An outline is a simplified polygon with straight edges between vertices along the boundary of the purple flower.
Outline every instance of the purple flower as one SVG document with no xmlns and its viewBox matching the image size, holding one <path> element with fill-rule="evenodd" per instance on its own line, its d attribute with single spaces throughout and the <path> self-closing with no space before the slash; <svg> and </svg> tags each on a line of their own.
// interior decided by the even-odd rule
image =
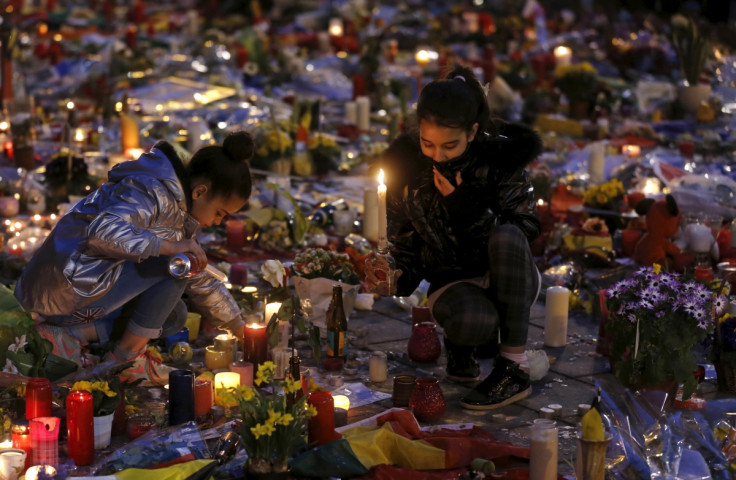
<svg viewBox="0 0 736 480">
<path fill-rule="evenodd" d="M 714 300 L 713 305 L 715 312 L 719 316 L 723 314 L 728 304 L 728 299 L 722 295 L 718 295 Z"/>
</svg>

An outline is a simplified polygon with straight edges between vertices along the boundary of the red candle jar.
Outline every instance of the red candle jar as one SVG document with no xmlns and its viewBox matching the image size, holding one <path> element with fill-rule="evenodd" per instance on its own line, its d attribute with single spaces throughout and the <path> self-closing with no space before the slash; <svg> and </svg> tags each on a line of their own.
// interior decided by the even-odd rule
<svg viewBox="0 0 736 480">
<path fill-rule="evenodd" d="M 26 388 L 26 419 L 32 419 L 38 417 L 51 417 L 52 395 L 52 388 L 49 379 L 39 377 L 29 378 Z"/>
<path fill-rule="evenodd" d="M 147 413 L 139 413 L 128 416 L 126 423 L 126 432 L 129 439 L 132 440 L 146 433 L 156 425 L 155 417 L 151 414 Z"/>
<path fill-rule="evenodd" d="M 14 421 L 11 428 L 11 439 L 13 448 L 24 450 L 26 452 L 25 469 L 26 470 L 32 465 L 31 460 L 31 444 L 30 427 L 28 421 L 23 419 L 19 419 Z"/>
<path fill-rule="evenodd" d="M 202 379 L 195 379 L 194 389 L 195 403 L 194 409 L 196 417 L 204 416 L 209 412 L 213 405 L 214 397 L 212 383 L 210 380 Z"/>
<path fill-rule="evenodd" d="M 418 378 L 409 401 L 409 406 L 418 420 L 424 422 L 434 422 L 440 419 L 444 415 L 446 408 L 446 403 L 437 378 Z"/>
<path fill-rule="evenodd" d="M 326 391 L 317 391 L 311 393 L 308 398 L 308 402 L 316 408 L 317 415 L 309 419 L 308 424 L 308 444 L 313 447 L 323 445 L 341 437 L 334 429 L 334 417 L 335 411 L 334 404 L 334 400 L 330 392 Z"/>
<path fill-rule="evenodd" d="M 55 468 L 58 467 L 58 441 L 61 419 L 57 417 L 38 417 L 30 420 L 31 448 L 33 465 L 50 465 Z"/>
<path fill-rule="evenodd" d="M 412 361 L 420 363 L 433 363 L 438 359 L 441 353 L 441 345 L 436 330 L 436 323 L 431 322 L 424 322 L 414 323 L 411 336 L 408 343 L 408 356 Z"/>
<path fill-rule="evenodd" d="M 246 242 L 246 223 L 240 220 L 228 220 L 226 223 L 226 244 L 229 250 L 239 250 L 243 248 Z"/>
<path fill-rule="evenodd" d="M 93 398 L 91 393 L 86 391 L 76 390 L 69 393 L 66 399 L 67 421 L 67 431 L 68 439 L 67 443 L 68 455 L 74 462 L 76 466 L 90 465 L 94 457 L 94 429 Z"/>
<path fill-rule="evenodd" d="M 696 279 L 706 282 L 711 282 L 714 278 L 714 272 L 712 268 L 706 267 L 696 266 L 694 269 L 694 275 Z"/>
<path fill-rule="evenodd" d="M 244 326 L 243 345 L 243 360 L 252 363 L 256 366 L 264 363 L 267 359 L 267 334 L 265 325 L 256 323 L 252 323 Z"/>
</svg>

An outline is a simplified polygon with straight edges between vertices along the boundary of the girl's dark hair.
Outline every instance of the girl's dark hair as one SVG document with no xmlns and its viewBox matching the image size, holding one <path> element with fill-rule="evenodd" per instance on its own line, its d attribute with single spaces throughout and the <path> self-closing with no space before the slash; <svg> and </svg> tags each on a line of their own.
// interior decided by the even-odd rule
<svg viewBox="0 0 736 480">
<path fill-rule="evenodd" d="M 249 199 L 252 188 L 251 174 L 248 164 L 254 153 L 254 143 L 249 133 L 243 131 L 229 133 L 225 138 L 222 145 L 212 145 L 201 148 L 193 155 L 187 166 L 187 172 L 191 183 L 205 180 L 209 181 L 212 195 L 228 198 L 234 194 L 244 199 Z"/>
<path fill-rule="evenodd" d="M 461 128 L 469 132 L 475 122 L 479 123 L 479 132 L 496 133 L 496 128 L 491 118 L 491 114 L 483 88 L 471 68 L 456 64 L 442 79 L 432 81 L 423 88 L 420 93 L 417 106 L 417 117 L 419 121 L 426 120 L 443 127 L 452 128 Z"/>
</svg>

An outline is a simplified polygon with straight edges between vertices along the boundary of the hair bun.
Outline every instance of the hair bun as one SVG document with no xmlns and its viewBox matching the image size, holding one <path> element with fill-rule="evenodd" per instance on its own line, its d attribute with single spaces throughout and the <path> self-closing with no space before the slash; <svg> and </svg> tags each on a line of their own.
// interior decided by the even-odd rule
<svg viewBox="0 0 736 480">
<path fill-rule="evenodd" d="M 249 161 L 253 157 L 255 148 L 253 140 L 250 134 L 244 131 L 240 131 L 236 132 L 232 132 L 225 137 L 223 144 L 223 149 L 226 155 L 234 160 L 243 161 Z"/>
</svg>

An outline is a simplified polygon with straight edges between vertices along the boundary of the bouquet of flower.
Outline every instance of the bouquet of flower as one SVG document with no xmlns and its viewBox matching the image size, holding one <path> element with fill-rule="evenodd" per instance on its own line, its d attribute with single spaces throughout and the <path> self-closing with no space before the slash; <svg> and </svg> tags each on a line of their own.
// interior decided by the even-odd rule
<svg viewBox="0 0 736 480">
<path fill-rule="evenodd" d="M 359 280 L 357 274 L 349 256 L 331 250 L 319 248 L 308 248 L 296 254 L 292 268 L 292 271 L 294 275 L 310 279 L 320 277 L 342 282 L 348 284 L 358 284 Z"/>
<path fill-rule="evenodd" d="M 614 178 L 599 185 L 595 185 L 584 192 L 583 199 L 583 203 L 588 207 L 609 210 L 618 210 L 625 196 L 625 190 L 622 182 L 618 179 Z"/>
<path fill-rule="evenodd" d="M 707 57 L 709 53 L 709 44 L 708 40 L 705 36 L 701 35 L 695 22 L 693 19 L 678 14 L 671 17 L 671 41 L 678 58 L 681 71 L 690 86 L 698 85 L 700 82 L 700 77 L 704 70 Z"/>
<path fill-rule="evenodd" d="M 93 398 L 93 408 L 94 416 L 104 416 L 112 414 L 121 402 L 122 395 L 120 395 L 120 379 L 116 376 L 109 381 L 103 380 L 94 380 L 90 381 L 86 380 L 77 381 L 69 388 L 67 393 L 76 390 L 83 390 L 91 393 Z"/>
<path fill-rule="evenodd" d="M 333 136 L 322 133 L 317 133 L 308 140 L 308 149 L 314 160 L 319 173 L 326 173 L 330 168 L 337 167 L 340 159 L 341 150 Z"/>
<path fill-rule="evenodd" d="M 642 267 L 631 276 L 615 284 L 606 291 L 607 305 L 612 317 L 606 328 L 611 340 L 610 353 L 616 376 L 626 384 L 636 387 L 654 385 L 671 380 L 684 383 L 683 398 L 687 400 L 694 391 L 698 381 L 693 375 L 698 366 L 692 350 L 694 346 L 703 341 L 713 329 L 714 317 L 720 317 L 726 310 L 729 301 L 724 295 L 695 280 L 688 280 L 675 273 L 663 273 L 659 264 L 652 267 Z"/>
<path fill-rule="evenodd" d="M 274 160 L 293 156 L 294 150 L 294 142 L 290 135 L 275 124 L 270 124 L 263 131 L 255 135 L 255 142 L 257 147 L 252 161 L 252 165 L 257 168 L 268 169 Z"/>
<path fill-rule="evenodd" d="M 564 65 L 558 66 L 555 70 L 553 84 L 566 96 L 569 101 L 594 101 L 597 91 L 599 83 L 599 75 L 597 69 L 587 62 L 582 62 L 571 65 Z"/>
<path fill-rule="evenodd" d="M 314 407 L 306 403 L 307 396 L 301 395 L 301 382 L 294 381 L 290 375 L 278 384 L 271 383 L 275 366 L 273 362 L 267 361 L 259 366 L 254 381 L 257 387 L 271 386 L 271 393 L 251 386 L 241 386 L 236 388 L 216 389 L 218 404 L 237 408 L 236 412 L 242 422 L 240 426 L 239 434 L 248 455 L 246 470 L 253 473 L 283 472 L 288 470 L 288 461 L 291 456 L 306 446 L 305 438 L 307 421 L 317 413 Z"/>
</svg>

